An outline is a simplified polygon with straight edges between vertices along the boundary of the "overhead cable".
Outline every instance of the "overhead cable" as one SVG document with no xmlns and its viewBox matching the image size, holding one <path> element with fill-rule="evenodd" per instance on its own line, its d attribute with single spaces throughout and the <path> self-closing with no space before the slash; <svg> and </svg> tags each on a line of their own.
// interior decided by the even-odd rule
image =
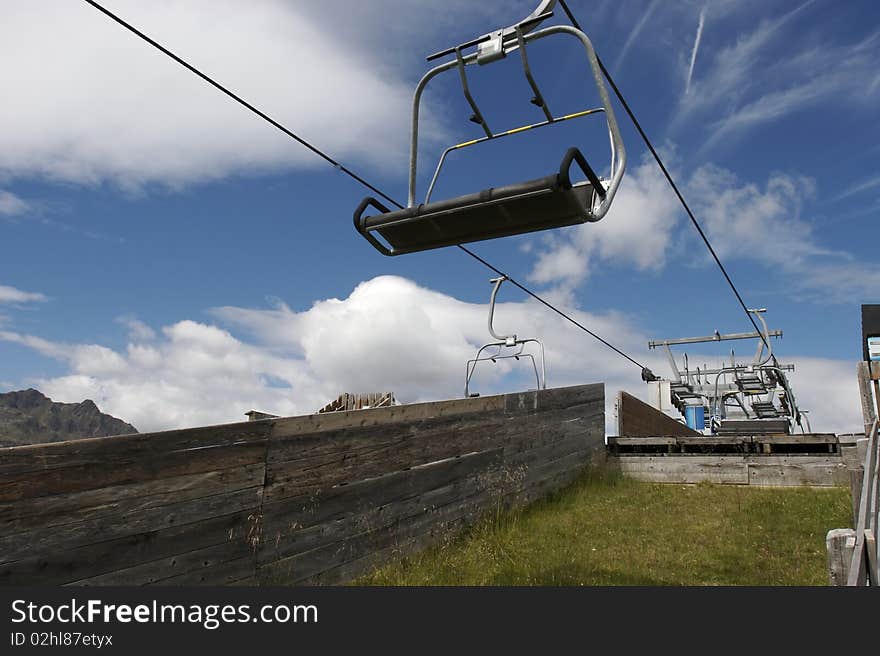
<svg viewBox="0 0 880 656">
<path fill-rule="evenodd" d="M 93 0 L 83 0 L 87 3 L 155 48 L 255 114 L 339 170 L 402 210 L 403 205 L 371 184 L 362 177 L 340 163 L 315 146 L 260 110 L 159 43 L 120 17 Z M 461 245 L 456 245 L 459 249 L 492 271 L 507 278 L 509 282 L 589 335 L 642 370 L 643 378 L 653 375 L 648 368 L 540 296 L 469 249 Z"/>
</svg>

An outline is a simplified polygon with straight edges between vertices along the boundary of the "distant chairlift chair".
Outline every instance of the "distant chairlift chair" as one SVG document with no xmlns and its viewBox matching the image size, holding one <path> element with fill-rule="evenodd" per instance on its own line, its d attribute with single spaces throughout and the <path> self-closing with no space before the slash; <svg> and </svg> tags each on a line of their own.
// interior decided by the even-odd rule
<svg viewBox="0 0 880 656">
<path fill-rule="evenodd" d="M 555 25 L 531 32 L 551 15 L 557 0 L 543 0 L 538 8 L 524 21 L 428 57 L 428 61 L 450 55 L 455 57 L 429 71 L 417 85 L 413 102 L 408 207 L 393 211 L 374 198 L 366 197 L 354 213 L 354 226 L 381 253 L 391 256 L 601 220 L 606 215 L 619 186 L 625 169 L 626 153 L 597 58 L 591 42 L 581 30 L 565 25 Z M 552 124 L 597 113 L 604 113 L 611 143 L 610 180 L 601 179 L 577 147 L 570 147 L 563 157 L 557 171 L 545 177 L 516 184 L 493 188 L 452 199 L 431 202 L 431 195 L 447 156 L 453 151 Z M 420 100 L 427 83 L 438 74 L 454 69 L 458 71 L 464 95 L 473 112 L 470 120 L 481 127 L 486 136 L 446 148 L 441 157 L 423 203 L 416 203 L 416 188 Z M 553 34 L 568 34 L 580 40 L 585 49 L 602 106 L 559 117 L 552 114 L 533 77 L 526 51 L 527 44 Z M 501 60 L 518 49 L 520 53 L 524 72 L 534 94 L 531 102 L 542 110 L 547 120 L 499 133 L 492 131 L 469 90 L 466 67 L 474 64 L 485 65 Z M 572 164 L 577 164 L 587 180 L 573 181 L 571 175 Z M 465 56 L 461 51 L 475 46 L 477 50 Z M 369 207 L 380 214 L 367 214 Z"/>
<path fill-rule="evenodd" d="M 509 278 L 504 276 L 490 280 L 494 286 L 491 294 L 488 321 L 488 328 L 491 336 L 498 340 L 484 345 L 479 348 L 475 357 L 467 362 L 465 388 L 465 398 L 479 395 L 470 393 L 470 383 L 478 362 L 495 362 L 505 359 L 514 359 L 518 361 L 522 358 L 530 359 L 536 378 L 537 389 L 546 389 L 545 357 L 543 344 L 537 339 L 518 339 L 516 335 L 500 335 L 496 333 L 493 326 L 494 312 L 497 294 L 504 281 Z M 524 351 L 527 343 L 536 343 L 540 350 L 540 375 L 533 355 Z M 495 349 L 487 355 L 483 353 L 489 349 Z"/>
</svg>

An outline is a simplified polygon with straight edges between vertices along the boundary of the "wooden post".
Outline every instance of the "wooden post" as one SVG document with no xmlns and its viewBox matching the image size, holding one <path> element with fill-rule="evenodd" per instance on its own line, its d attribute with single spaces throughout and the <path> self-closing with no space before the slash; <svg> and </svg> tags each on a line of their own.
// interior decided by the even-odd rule
<svg viewBox="0 0 880 656">
<path fill-rule="evenodd" d="M 877 416 L 871 386 L 871 370 L 870 363 L 864 361 L 857 364 L 857 371 L 865 434 L 868 434 L 874 421 Z"/>
<path fill-rule="evenodd" d="M 852 505 L 853 517 L 853 524 L 854 528 L 858 522 L 860 498 L 864 474 L 864 470 L 861 466 L 857 468 L 849 470 L 850 478 L 850 484 Z"/>
<path fill-rule="evenodd" d="M 849 571 L 856 540 L 855 531 L 851 529 L 831 529 L 826 536 L 826 543 L 829 571 L 829 581 L 831 586 L 846 586 L 849 576 Z"/>
<path fill-rule="evenodd" d="M 877 543 L 872 529 L 866 529 L 865 534 L 865 546 L 867 554 L 868 574 L 871 585 L 876 586 L 880 585 L 880 571 L 878 571 Z"/>
</svg>

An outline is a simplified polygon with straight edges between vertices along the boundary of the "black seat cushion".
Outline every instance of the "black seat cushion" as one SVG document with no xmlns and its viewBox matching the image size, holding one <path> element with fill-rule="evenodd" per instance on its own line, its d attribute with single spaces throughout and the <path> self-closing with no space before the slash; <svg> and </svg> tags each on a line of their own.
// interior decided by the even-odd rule
<svg viewBox="0 0 880 656">
<path fill-rule="evenodd" d="M 476 193 L 360 219 L 360 232 L 375 231 L 391 246 L 394 254 L 418 251 L 577 224 L 585 221 L 592 201 L 592 185 L 586 181 L 570 187 L 557 174 L 513 185 L 492 188 Z"/>
</svg>

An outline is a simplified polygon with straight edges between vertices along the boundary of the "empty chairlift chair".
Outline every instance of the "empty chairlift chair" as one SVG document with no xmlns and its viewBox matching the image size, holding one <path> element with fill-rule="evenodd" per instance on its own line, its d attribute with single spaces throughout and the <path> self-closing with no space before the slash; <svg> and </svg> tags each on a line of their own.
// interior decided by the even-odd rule
<svg viewBox="0 0 880 656">
<path fill-rule="evenodd" d="M 471 380 L 478 364 L 482 362 L 490 362 L 495 363 L 500 360 L 514 359 L 518 361 L 522 359 L 529 361 L 534 372 L 536 383 L 536 389 L 546 389 L 546 377 L 544 347 L 540 340 L 532 338 L 522 339 L 518 338 L 516 334 L 502 335 L 496 332 L 493 325 L 495 308 L 497 295 L 502 284 L 508 279 L 506 275 L 490 280 L 493 285 L 490 301 L 488 319 L 488 329 L 490 334 L 496 341 L 485 344 L 478 349 L 476 356 L 467 362 L 464 394 L 466 399 L 480 394 L 471 394 L 470 387 Z M 540 358 L 540 374 L 533 354 L 526 352 L 526 346 L 536 344 Z"/>
<path fill-rule="evenodd" d="M 374 198 L 365 198 L 354 213 L 354 226 L 378 251 L 391 256 L 601 220 L 608 211 L 624 174 L 626 154 L 597 58 L 590 40 L 581 30 L 565 25 L 555 25 L 535 31 L 539 23 L 551 16 L 556 0 L 544 0 L 532 15 L 522 22 L 428 57 L 429 61 L 451 55 L 451 59 L 429 71 L 416 87 L 413 104 L 408 207 L 393 211 Z M 569 148 L 551 174 L 535 180 L 493 188 L 447 200 L 431 201 L 431 194 L 448 154 L 454 151 L 552 124 L 594 114 L 605 116 L 610 140 L 610 178 L 601 179 L 577 147 Z M 442 72 L 458 70 L 464 95 L 473 110 L 471 120 L 482 128 L 486 136 L 446 148 L 440 159 L 423 203 L 416 203 L 416 187 L 420 100 L 427 83 Z M 558 117 L 552 114 L 533 77 L 527 54 L 528 43 L 555 34 L 571 35 L 583 44 L 602 106 Z M 491 64 L 519 50 L 524 72 L 534 94 L 531 102 L 544 112 L 545 121 L 498 133 L 492 132 L 468 88 L 467 66 Z M 576 181 L 571 176 L 575 164 L 586 179 Z M 466 56 L 462 51 L 476 47 Z M 371 208 L 379 213 L 368 213 Z"/>
</svg>

